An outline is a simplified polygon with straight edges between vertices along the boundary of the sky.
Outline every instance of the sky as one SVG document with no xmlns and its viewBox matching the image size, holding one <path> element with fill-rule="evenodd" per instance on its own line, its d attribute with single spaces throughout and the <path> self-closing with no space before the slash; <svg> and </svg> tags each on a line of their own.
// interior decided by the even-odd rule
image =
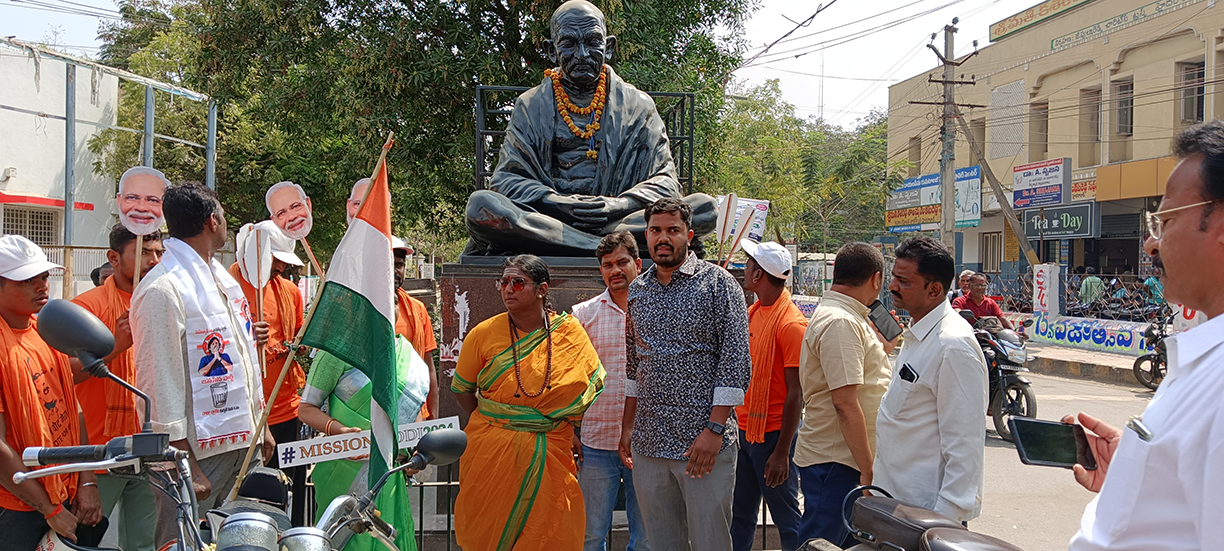
<svg viewBox="0 0 1224 551">
<path fill-rule="evenodd" d="M 822 113 L 829 123 L 848 128 L 873 109 L 887 109 L 889 85 L 933 69 L 939 61 L 926 46 L 932 33 L 938 32 L 955 17 L 960 17 L 956 42 L 958 56 L 972 52 L 975 39 L 981 48 L 987 46 L 989 25 L 1036 4 L 1037 0 L 822 0 L 826 7 L 806 26 L 800 28 L 747 66 L 736 71 L 735 78 L 748 85 L 758 85 L 777 78 L 785 100 L 796 106 L 798 116 L 807 117 Z M 0 0 L 0 36 L 59 44 L 66 51 L 91 57 L 96 54 L 99 17 L 51 11 L 53 7 L 99 14 L 115 14 L 115 5 L 107 0 Z M 813 15 L 820 4 L 811 0 L 760 0 L 760 7 L 746 23 L 745 38 L 750 46 L 746 59 L 751 57 Z M 822 63 L 825 83 L 821 92 Z M 942 35 L 935 42 L 942 49 Z"/>
</svg>

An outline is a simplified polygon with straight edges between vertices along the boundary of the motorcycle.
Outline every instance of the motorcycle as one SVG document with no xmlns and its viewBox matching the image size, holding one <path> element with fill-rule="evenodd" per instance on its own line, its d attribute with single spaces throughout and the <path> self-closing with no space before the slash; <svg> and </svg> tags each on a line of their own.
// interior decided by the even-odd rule
<svg viewBox="0 0 1224 551">
<path fill-rule="evenodd" d="M 48 476 L 105 469 L 116 476 L 146 480 L 177 501 L 178 538 L 162 550 L 193 551 L 212 549 L 219 551 L 327 551 L 344 548 L 353 534 L 368 532 L 391 551 L 399 551 L 395 545 L 396 529 L 381 519 L 374 502 L 391 475 L 406 469 L 422 470 L 430 464 L 443 465 L 456 462 L 468 444 L 464 432 L 454 429 L 434 430 L 420 439 L 410 460 L 388 471 L 362 496 L 345 495 L 333 499 L 314 527 L 289 528 L 287 496 L 272 502 L 257 494 L 258 476 L 252 484 L 244 483 L 235 502 L 208 513 L 212 528 L 201 529 L 199 509 L 193 488 L 188 453 L 169 445 L 169 434 L 152 432 L 150 397 L 111 373 L 102 360 L 114 348 L 114 337 L 101 321 L 81 307 L 67 300 L 50 300 L 40 313 L 38 331 L 50 347 L 80 360 L 84 371 L 94 377 L 110 379 L 140 397 L 144 403 L 144 422 L 141 432 L 132 436 L 112 438 L 107 444 L 63 447 L 26 447 L 21 454 L 27 467 L 48 466 L 42 469 L 13 474 L 15 484 Z M 81 551 L 103 551 L 62 539 L 52 530 L 44 540 L 47 548 L 64 548 Z M 152 464 L 174 463 L 178 472 L 150 469 Z M 278 480 L 285 476 L 273 469 L 257 469 Z"/>
<path fill-rule="evenodd" d="M 1164 342 L 1168 335 L 1167 328 L 1173 322 L 1170 316 L 1151 323 L 1144 331 L 1145 344 L 1154 348 L 1154 352 L 1142 355 L 1136 359 L 1133 365 L 1133 372 L 1137 380 L 1144 386 L 1153 390 L 1157 389 L 1160 383 L 1167 373 L 1167 346 Z"/>
<path fill-rule="evenodd" d="M 893 499 L 885 490 L 875 486 L 860 486 L 849 493 L 843 501 L 843 524 L 852 536 L 861 543 L 849 547 L 846 551 L 1022 551 L 1017 547 L 997 538 L 973 532 L 956 520 L 938 513 Z M 804 542 L 797 551 L 844 551 L 841 547 L 821 538 Z M 882 496 L 862 496 L 864 490 L 879 492 Z M 853 499 L 852 514 L 848 518 L 845 513 Z"/>
<path fill-rule="evenodd" d="M 1025 345 L 1026 335 L 1007 329 L 994 317 L 976 318 L 969 310 L 959 310 L 960 315 L 971 324 L 987 365 L 989 388 L 988 414 L 992 417 L 995 428 L 1000 437 L 1011 443 L 1012 437 L 1007 421 L 1012 416 L 1035 418 L 1037 413 L 1037 402 L 1029 380 L 1020 373 L 1031 371 L 1025 367 L 1028 357 Z M 1033 319 L 1028 319 L 1022 325 L 1022 329 L 1033 325 Z"/>
</svg>

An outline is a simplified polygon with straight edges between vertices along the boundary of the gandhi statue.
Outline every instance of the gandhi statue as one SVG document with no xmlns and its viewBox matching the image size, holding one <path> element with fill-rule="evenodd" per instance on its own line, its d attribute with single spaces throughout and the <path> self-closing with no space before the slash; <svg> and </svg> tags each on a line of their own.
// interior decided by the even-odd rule
<svg viewBox="0 0 1224 551">
<path fill-rule="evenodd" d="M 631 231 L 644 247 L 646 224 L 642 209 L 660 198 L 682 196 L 663 121 L 651 97 L 622 80 L 605 62 L 615 48 L 616 38 L 608 35 L 604 14 L 587 0 L 570 0 L 561 5 L 551 17 L 551 38 L 545 45 L 547 56 L 559 69 L 548 70 L 542 84 L 523 93 L 516 101 L 489 190 L 474 191 L 466 206 L 466 223 L 470 239 L 465 255 L 498 255 L 524 253 L 555 256 L 592 256 L 603 235 L 622 230 Z M 717 202 L 707 194 L 693 194 L 682 199 L 693 207 L 694 242 L 715 230 Z"/>
</svg>

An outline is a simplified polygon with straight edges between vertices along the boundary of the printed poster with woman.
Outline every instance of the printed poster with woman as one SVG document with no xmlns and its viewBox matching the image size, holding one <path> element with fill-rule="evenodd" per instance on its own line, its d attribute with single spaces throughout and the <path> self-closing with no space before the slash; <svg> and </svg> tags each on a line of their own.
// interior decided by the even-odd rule
<svg viewBox="0 0 1224 551">
<path fill-rule="evenodd" d="M 228 439 L 235 441 L 247 441 L 250 435 L 247 389 L 242 362 L 245 356 L 237 350 L 248 339 L 239 339 L 236 343 L 229 324 L 207 324 L 197 328 L 188 322 L 189 334 L 188 365 L 192 367 L 190 377 L 198 439 L 202 450 L 222 443 Z M 249 316 L 246 305 L 234 305 L 240 317 Z M 239 327 L 249 327 L 248 320 L 239 319 Z"/>
</svg>

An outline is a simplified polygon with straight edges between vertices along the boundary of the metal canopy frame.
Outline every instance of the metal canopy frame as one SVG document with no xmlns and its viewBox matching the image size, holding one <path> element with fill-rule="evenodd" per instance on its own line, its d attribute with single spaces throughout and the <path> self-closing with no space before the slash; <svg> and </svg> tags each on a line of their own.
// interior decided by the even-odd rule
<svg viewBox="0 0 1224 551">
<path fill-rule="evenodd" d="M 63 241 L 65 270 L 63 295 L 66 299 L 72 296 L 73 268 L 72 264 L 73 218 L 75 192 L 76 124 L 80 123 L 96 125 L 93 121 L 81 121 L 76 118 L 76 70 L 77 66 L 90 70 L 112 75 L 145 86 L 145 106 L 142 165 L 153 167 L 153 140 L 158 137 L 197 146 L 181 139 L 155 135 L 154 130 L 154 95 L 156 90 L 195 101 L 208 102 L 207 137 L 205 148 L 205 183 L 210 188 L 215 189 L 216 121 L 216 101 L 204 94 L 182 87 L 148 78 L 120 69 L 46 48 L 40 45 L 12 38 L 0 37 L 0 44 L 25 52 L 35 59 L 36 67 L 40 56 L 64 62 L 66 67 L 65 96 L 65 113 L 63 117 L 38 113 L 34 114 L 65 121 L 65 156 Z M 8 109 L 24 113 L 28 110 L 13 107 Z M 134 129 L 119 128 L 130 132 Z"/>
<path fill-rule="evenodd" d="M 487 189 L 506 133 L 504 129 L 508 124 L 515 98 L 531 88 L 512 86 L 493 86 L 477 85 L 475 101 L 476 139 L 474 170 L 474 185 L 476 190 Z M 686 194 L 693 194 L 693 158 L 695 115 L 695 92 L 645 92 L 653 98 L 664 121 L 672 154 L 677 170 L 678 181 L 686 190 Z"/>
</svg>

